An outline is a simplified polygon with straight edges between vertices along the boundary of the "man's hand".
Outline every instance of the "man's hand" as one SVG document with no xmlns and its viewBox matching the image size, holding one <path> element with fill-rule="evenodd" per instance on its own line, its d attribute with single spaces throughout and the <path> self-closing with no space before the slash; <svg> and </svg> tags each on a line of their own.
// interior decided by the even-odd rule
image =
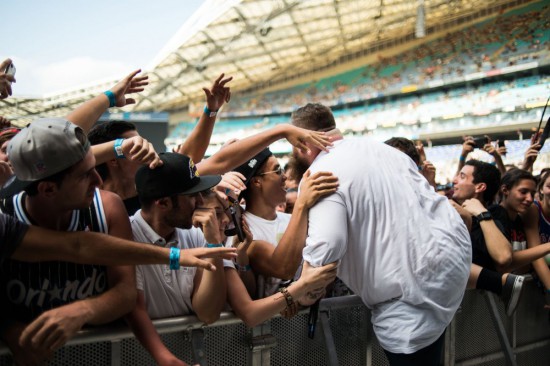
<svg viewBox="0 0 550 366">
<path fill-rule="evenodd" d="M 327 146 L 332 146 L 332 139 L 323 132 L 319 132 L 303 129 L 295 126 L 289 125 L 285 126 L 284 136 L 291 144 L 304 153 L 310 154 L 312 150 L 306 145 L 309 144 L 314 147 L 318 148 L 323 151 L 328 152 Z"/>
<path fill-rule="evenodd" d="M 436 173 L 436 169 L 434 165 L 429 161 L 425 160 L 422 164 L 422 168 L 421 173 L 424 176 L 431 186 L 435 187 L 436 185 L 435 179 Z"/>
<path fill-rule="evenodd" d="M 218 258 L 230 260 L 234 259 L 237 256 L 235 248 L 219 247 L 221 248 L 203 248 L 181 249 L 180 256 L 180 265 L 184 267 L 196 267 L 205 269 L 211 271 L 217 270 L 213 264 L 208 262 L 202 259 L 209 258 Z"/>
<path fill-rule="evenodd" d="M 197 227 L 201 229 L 208 243 L 215 244 L 221 243 L 221 239 L 220 235 L 218 222 L 214 208 L 207 208 L 197 207 L 193 213 L 192 222 L 194 227 Z"/>
<path fill-rule="evenodd" d="M 229 103 L 231 94 L 230 92 L 230 88 L 225 85 L 234 78 L 232 77 L 224 78 L 223 72 L 214 82 L 210 89 L 206 88 L 202 88 L 206 96 L 206 103 L 209 110 L 214 111 L 218 111 L 222 107 L 224 103 Z"/>
<path fill-rule="evenodd" d="M 461 156 L 465 159 L 469 153 L 473 152 L 476 146 L 474 139 L 472 136 L 466 136 L 464 139 L 464 144 L 463 142 Z"/>
<path fill-rule="evenodd" d="M 237 235 L 234 239 L 233 247 L 235 247 L 237 251 L 237 264 L 240 266 L 244 266 L 249 264 L 249 258 L 247 252 L 248 249 L 253 240 L 253 236 L 247 223 L 243 215 L 241 219 L 241 227 L 243 232 L 245 236 L 245 240 L 239 243 Z"/>
<path fill-rule="evenodd" d="M 5 73 L 6 68 L 13 62 L 9 58 L 5 60 L 0 64 L 0 99 L 4 99 L 12 95 L 12 89 L 11 84 L 16 82 L 14 76 Z"/>
<path fill-rule="evenodd" d="M 417 139 L 415 146 L 420 158 L 420 163 L 422 164 L 426 159 L 426 155 L 422 141 L 418 140 Z"/>
<path fill-rule="evenodd" d="M 304 174 L 301 184 L 300 194 L 295 205 L 302 203 L 308 209 L 315 205 L 319 199 L 335 192 L 339 185 L 338 178 L 330 172 L 316 172 L 313 176 L 309 170 Z"/>
<path fill-rule="evenodd" d="M 32 352 L 37 351 L 42 352 L 55 351 L 61 347 L 80 330 L 86 322 L 88 311 L 88 307 L 85 300 L 66 305 L 44 312 L 24 329 L 20 338 L 20 345 Z"/>
<path fill-rule="evenodd" d="M 129 94 L 140 92 L 144 90 L 143 86 L 148 85 L 147 78 L 148 80 L 148 76 L 142 76 L 136 77 L 137 74 L 141 72 L 141 70 L 136 70 L 131 73 L 110 89 L 114 93 L 116 100 L 116 106 L 119 107 L 123 107 L 123 106 L 136 103 L 135 99 L 125 97 Z"/>
<path fill-rule="evenodd" d="M 482 213 L 487 211 L 487 210 L 479 200 L 475 198 L 465 200 L 462 205 L 463 208 L 473 216 L 476 216 Z"/>
<path fill-rule="evenodd" d="M 154 149 L 153 145 L 147 140 L 140 136 L 135 136 L 124 140 L 121 147 L 125 157 L 129 159 L 143 165 L 149 165 L 149 168 L 153 169 L 158 166 L 164 164 Z"/>
</svg>

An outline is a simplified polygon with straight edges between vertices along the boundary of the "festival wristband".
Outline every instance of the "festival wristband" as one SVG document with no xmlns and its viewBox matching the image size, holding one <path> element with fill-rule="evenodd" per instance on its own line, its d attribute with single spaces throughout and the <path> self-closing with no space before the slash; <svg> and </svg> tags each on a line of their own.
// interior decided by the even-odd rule
<svg viewBox="0 0 550 366">
<path fill-rule="evenodd" d="M 125 158 L 122 148 L 122 144 L 124 140 L 124 138 L 118 138 L 117 140 L 116 138 L 114 145 L 114 149 L 116 157 L 120 159 Z"/>
<path fill-rule="evenodd" d="M 179 264 L 180 256 L 180 249 L 176 247 L 171 247 L 170 250 L 170 269 L 173 270 L 178 270 L 180 267 L 180 262 Z"/>
<path fill-rule="evenodd" d="M 116 106 L 116 98 L 113 92 L 109 90 L 108 90 L 103 93 L 108 97 L 109 103 L 109 108 Z"/>
</svg>

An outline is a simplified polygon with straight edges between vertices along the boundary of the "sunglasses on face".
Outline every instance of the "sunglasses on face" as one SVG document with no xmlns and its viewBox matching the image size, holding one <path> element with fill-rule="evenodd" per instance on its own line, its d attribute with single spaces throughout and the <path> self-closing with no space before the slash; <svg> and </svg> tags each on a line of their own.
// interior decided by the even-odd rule
<svg viewBox="0 0 550 366">
<path fill-rule="evenodd" d="M 278 169 L 271 171 L 265 172 L 258 174 L 260 176 L 272 173 L 276 173 L 277 175 L 282 176 L 284 173 L 284 169 L 281 167 L 278 168 Z"/>
</svg>

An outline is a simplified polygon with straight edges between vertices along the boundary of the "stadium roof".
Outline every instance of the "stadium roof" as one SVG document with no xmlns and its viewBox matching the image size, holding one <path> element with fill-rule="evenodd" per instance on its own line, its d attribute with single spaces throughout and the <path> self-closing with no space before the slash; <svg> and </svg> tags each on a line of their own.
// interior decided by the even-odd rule
<svg viewBox="0 0 550 366">
<path fill-rule="evenodd" d="M 124 111 L 167 111 L 180 110 L 190 103 L 203 98 L 202 88 L 223 72 L 234 77 L 233 90 L 249 90 L 275 84 L 294 76 L 352 59 L 358 55 L 382 49 L 396 39 L 414 39 L 419 6 L 425 15 L 424 23 L 427 34 L 496 13 L 508 8 L 530 2 L 524 0 L 319 0 L 207 0 L 169 41 L 145 71 L 149 74 L 150 84 L 138 98 L 138 104 Z M 77 105 L 115 84 L 112 79 L 60 93 L 45 95 L 43 99 L 29 98 L 9 98 L 0 102 L 0 114 L 21 125 L 41 116 L 64 116 Z"/>
</svg>

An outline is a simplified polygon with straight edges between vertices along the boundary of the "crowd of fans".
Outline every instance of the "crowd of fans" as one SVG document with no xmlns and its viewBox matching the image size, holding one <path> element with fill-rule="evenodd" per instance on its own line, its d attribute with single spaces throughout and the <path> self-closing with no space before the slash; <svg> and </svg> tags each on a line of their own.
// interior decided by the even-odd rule
<svg viewBox="0 0 550 366">
<path fill-rule="evenodd" d="M 4 309 L 0 318 L 0 338 L 10 349 L 17 364 L 42 364 L 83 327 L 108 323 L 123 317 L 138 339 L 159 365 L 186 365 L 164 345 L 151 320 L 193 314 L 206 324 L 214 323 L 228 307 L 249 326 L 255 326 L 279 313 L 288 318 L 325 296 L 352 290 L 326 291 L 338 276 L 356 290 L 373 312 L 377 335 L 392 364 L 399 364 L 400 354 L 423 352 L 419 359 L 431 361 L 441 348 L 441 332 L 455 312 L 466 286 L 490 291 L 502 297 L 508 315 L 515 313 L 526 273 L 532 273 L 550 307 L 550 272 L 546 259 L 550 254 L 550 173 L 531 174 L 540 150 L 540 130 L 534 134 L 520 166 L 506 166 L 502 159 L 508 148 L 489 137 L 464 139 L 452 185 L 437 184 L 437 167 L 428 160 L 423 145 L 398 136 L 387 140 L 385 145 L 366 138 L 349 141 L 335 127 L 334 116 L 328 107 L 309 103 L 292 114 L 292 124 L 280 124 L 247 138 L 228 141 L 215 155 L 205 158 L 218 112 L 230 99 L 230 78 L 222 74 L 205 90 L 205 111 L 188 138 L 171 152 L 158 154 L 132 123 L 116 121 L 97 124 L 99 117 L 110 107 L 123 107 L 136 101 L 129 96 L 146 88 L 148 79 L 136 70 L 104 93 L 88 101 L 63 118 L 38 119 L 23 129 L 14 128 L 1 117 L 0 144 L 0 229 L 0 300 Z M 414 257 L 407 268 L 395 269 L 405 280 L 385 277 L 384 271 L 396 264 L 390 249 L 372 250 L 392 235 L 406 240 L 387 240 Z M 420 247 L 416 248 L 387 222 L 399 203 L 407 206 L 402 226 L 423 222 L 426 230 L 412 235 Z M 295 148 L 288 164 L 283 165 L 267 146 L 285 137 Z M 0 70 L 0 99 L 10 97 L 15 77 Z M 412 335 L 405 347 L 403 336 L 419 317 L 427 319 L 418 336 Z M 417 317 L 407 325 L 397 324 L 394 316 L 402 311 Z M 493 157 L 491 163 L 469 158 L 478 148 Z M 337 160 L 358 151 L 365 154 L 356 161 Z M 433 299 L 437 310 L 415 304 Z M 446 268 L 441 272 L 425 269 L 438 263 Z M 349 199 L 360 188 L 363 200 Z M 463 264 L 469 267 L 469 278 L 462 278 Z M 521 38 L 533 42 L 532 34 L 521 33 Z M 363 241 L 368 242 L 369 253 L 360 250 Z M 339 170 L 360 162 L 362 168 Z M 12 62 L 8 58 L 0 66 L 3 71 Z M 402 332 L 387 332 L 394 327 Z"/>
</svg>

